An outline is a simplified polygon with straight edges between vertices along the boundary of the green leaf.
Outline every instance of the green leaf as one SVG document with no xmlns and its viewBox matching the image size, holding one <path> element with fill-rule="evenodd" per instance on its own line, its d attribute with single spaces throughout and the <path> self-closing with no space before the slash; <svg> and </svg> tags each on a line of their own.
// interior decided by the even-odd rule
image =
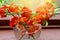
<svg viewBox="0 0 60 40">
<path fill-rule="evenodd" d="M 2 7 L 2 3 L 0 1 L 0 7 Z"/>
<path fill-rule="evenodd" d="M 54 12 L 56 13 L 60 12 L 60 8 L 56 8 Z"/>
<path fill-rule="evenodd" d="M 48 21 L 46 20 L 44 20 L 43 25 L 48 26 Z"/>
<path fill-rule="evenodd" d="M 6 0 L 2 0 L 0 3 L 0 7 L 1 7 L 5 4 Z"/>
<path fill-rule="evenodd" d="M 10 0 L 5 0 L 5 1 L 6 4 L 10 4 L 14 1 Z"/>
<path fill-rule="evenodd" d="M 5 3 L 5 1 L 2 1 L 2 5 L 6 4 Z"/>
<path fill-rule="evenodd" d="M 59 7 L 58 3 L 54 1 L 55 2 L 50 2 L 53 4 L 54 8 L 58 8 Z"/>
<path fill-rule="evenodd" d="M 35 13 L 31 13 L 33 14 L 30 16 L 30 19 L 35 16 L 37 15 Z"/>
<path fill-rule="evenodd" d="M 1 0 L 0 0 L 1 3 L 3 1 Z"/>
<path fill-rule="evenodd" d="M 12 13 L 15 15 L 18 13 L 14 12 Z"/>
<path fill-rule="evenodd" d="M 9 12 L 7 8 L 5 11 L 5 15 L 7 16 Z"/>
</svg>

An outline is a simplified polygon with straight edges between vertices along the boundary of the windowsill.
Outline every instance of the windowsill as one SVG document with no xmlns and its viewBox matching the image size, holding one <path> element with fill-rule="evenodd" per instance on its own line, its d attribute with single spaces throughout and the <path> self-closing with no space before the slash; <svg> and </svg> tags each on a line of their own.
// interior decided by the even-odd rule
<svg viewBox="0 0 60 40">
<path fill-rule="evenodd" d="M 60 25 L 48 25 L 47 27 L 43 26 L 41 26 L 43 30 L 44 29 L 60 29 Z M 14 29 L 9 26 L 0 26 L 0 30 L 12 30 Z"/>
<path fill-rule="evenodd" d="M 60 29 L 42 29 L 40 36 L 38 40 L 60 40 Z M 16 38 L 14 34 L 13 30 L 0 30 L 0 40 L 16 40 Z"/>
<path fill-rule="evenodd" d="M 51 28 L 55 27 L 53 28 L 60 27 L 60 14 L 59 16 L 60 13 L 59 13 L 54 16 L 49 20 L 48 19 L 49 24 L 48 27 L 43 27 L 44 28 L 49 28 L 50 27 Z M 10 28 L 9 25 L 9 19 L 12 17 L 10 16 L 6 17 L 8 18 L 0 18 L 0 28 Z"/>
</svg>

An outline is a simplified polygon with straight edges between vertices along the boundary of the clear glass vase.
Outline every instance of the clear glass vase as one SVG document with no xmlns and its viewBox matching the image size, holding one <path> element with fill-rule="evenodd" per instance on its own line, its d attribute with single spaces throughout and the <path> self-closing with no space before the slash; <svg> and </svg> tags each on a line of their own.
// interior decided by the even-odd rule
<svg viewBox="0 0 60 40">
<path fill-rule="evenodd" d="M 18 40 L 38 40 L 39 37 L 41 32 L 41 24 L 38 24 L 34 25 L 34 26 L 38 28 L 38 29 L 33 32 L 24 31 L 20 30 L 20 29 L 17 25 L 14 29 L 14 32 L 17 39 Z M 32 26 L 32 25 L 28 25 L 31 26 Z"/>
</svg>

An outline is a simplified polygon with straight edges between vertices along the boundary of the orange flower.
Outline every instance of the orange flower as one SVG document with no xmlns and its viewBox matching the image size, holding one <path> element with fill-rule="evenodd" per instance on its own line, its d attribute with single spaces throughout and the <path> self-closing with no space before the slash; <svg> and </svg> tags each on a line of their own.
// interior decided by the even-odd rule
<svg viewBox="0 0 60 40">
<path fill-rule="evenodd" d="M 22 17 L 27 17 L 28 19 L 31 15 L 32 11 L 27 8 L 28 7 L 23 7 L 22 12 Z"/>
<path fill-rule="evenodd" d="M 37 17 L 36 15 L 37 19 L 41 19 L 42 17 L 43 20 L 47 20 L 54 15 L 53 11 L 54 13 L 54 8 L 52 4 L 47 2 L 45 5 L 38 8 L 37 7 L 37 11 L 36 9 Z"/>
<path fill-rule="evenodd" d="M 46 20 L 50 20 L 48 19 L 51 18 L 54 14 L 55 13 L 50 13 L 46 15 Z"/>
<path fill-rule="evenodd" d="M 29 25 L 27 29 L 28 29 L 28 32 L 30 36 L 32 36 L 35 30 L 35 27 L 33 25 Z"/>
<path fill-rule="evenodd" d="M 10 24 L 10 26 L 14 27 L 19 21 L 18 22 L 18 18 L 19 17 L 15 16 L 11 19 Z"/>
<path fill-rule="evenodd" d="M 11 4 L 9 7 L 9 12 L 13 12 L 18 13 L 19 9 L 18 6 L 14 5 L 16 4 Z"/>
<path fill-rule="evenodd" d="M 32 36 L 37 29 L 39 32 L 39 26 L 38 26 L 34 24 L 35 25 L 28 25 L 27 27 L 29 35 Z"/>
<path fill-rule="evenodd" d="M 9 7 L 9 5 L 5 5 L 1 8 L 8 9 Z"/>
<path fill-rule="evenodd" d="M 46 18 L 47 20 L 54 15 L 54 6 L 50 3 L 47 2 L 45 5 L 49 10 L 50 11 L 47 15 L 46 13 Z"/>
<path fill-rule="evenodd" d="M 38 23 L 42 23 L 44 19 L 43 16 L 44 15 L 37 15 L 36 18 L 36 22 Z"/>
<path fill-rule="evenodd" d="M 20 17 L 19 20 L 19 22 L 25 22 L 29 19 L 26 17 Z"/>
<path fill-rule="evenodd" d="M 21 31 L 24 31 L 25 30 L 23 25 L 19 24 L 18 27 Z"/>
<path fill-rule="evenodd" d="M 54 6 L 50 3 L 48 2 L 44 5 L 50 10 L 48 11 L 53 11 L 54 13 Z"/>
<path fill-rule="evenodd" d="M 41 14 L 45 14 L 49 13 L 49 11 L 47 7 L 43 6 L 40 7 L 39 6 L 36 10 L 36 13 Z"/>
</svg>

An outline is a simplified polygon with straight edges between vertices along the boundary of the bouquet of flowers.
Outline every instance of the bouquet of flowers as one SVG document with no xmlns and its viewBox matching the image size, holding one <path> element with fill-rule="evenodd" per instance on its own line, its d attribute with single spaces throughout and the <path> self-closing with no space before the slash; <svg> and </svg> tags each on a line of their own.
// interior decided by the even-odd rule
<svg viewBox="0 0 60 40">
<path fill-rule="evenodd" d="M 10 20 L 10 25 L 11 27 L 15 27 L 19 29 L 21 31 L 23 32 L 21 32 L 22 36 L 20 39 L 27 33 L 28 35 L 34 38 L 35 38 L 34 34 L 37 30 L 39 34 L 41 30 L 40 31 L 41 27 L 39 24 L 46 24 L 46 27 L 48 25 L 47 20 L 49 20 L 53 15 L 54 17 L 54 7 L 51 3 L 47 2 L 45 4 L 34 9 L 36 9 L 33 13 L 33 10 L 32 10 L 26 6 L 20 7 L 13 3 L 9 5 L 6 4 L 1 7 L 0 8 L 0 17 L 2 17 L 2 18 L 7 16 L 8 15 L 12 15 L 13 16 Z"/>
</svg>

